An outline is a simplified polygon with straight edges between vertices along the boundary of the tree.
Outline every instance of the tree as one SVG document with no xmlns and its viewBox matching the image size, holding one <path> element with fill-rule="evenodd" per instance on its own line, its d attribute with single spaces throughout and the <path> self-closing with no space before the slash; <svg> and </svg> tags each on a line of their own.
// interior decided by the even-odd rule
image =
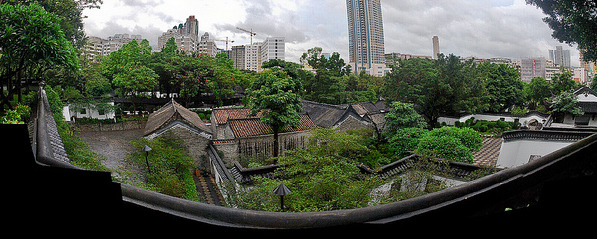
<svg viewBox="0 0 597 239">
<path fill-rule="evenodd" d="M 148 42 L 145 38 L 140 45 L 135 39 L 126 44 L 118 50 L 110 53 L 101 63 L 102 74 L 108 78 L 109 80 L 113 80 L 118 74 L 126 73 L 131 70 L 131 66 L 148 66 L 149 61 L 151 57 L 151 48 L 148 44 Z"/>
<path fill-rule="evenodd" d="M 415 110 L 413 104 L 409 103 L 404 103 L 397 101 L 395 101 L 390 104 L 389 108 L 389 112 L 385 116 L 385 126 L 384 130 L 388 138 L 392 138 L 396 131 L 400 129 L 407 128 L 423 128 L 427 127 L 427 123 L 424 120 Z"/>
<path fill-rule="evenodd" d="M 415 58 L 407 60 L 399 61 L 398 66 L 392 66 L 392 71 L 387 75 L 383 93 L 384 97 L 388 100 L 414 104 L 417 111 L 426 117 L 430 125 L 434 126 L 439 116 L 459 114 L 463 112 L 472 113 L 483 111 L 487 109 L 487 107 L 485 83 L 479 75 L 478 71 L 472 61 L 461 62 L 459 58 L 451 54 L 447 57 L 441 54 L 438 60 L 422 59 Z"/>
<path fill-rule="evenodd" d="M 552 77 L 551 84 L 552 94 L 555 95 L 559 95 L 564 92 L 574 90 L 578 85 L 572 78 L 572 73 L 568 71 L 566 71 L 562 73 L 555 73 L 553 79 Z"/>
<path fill-rule="evenodd" d="M 129 70 L 125 72 L 120 73 L 115 76 L 113 83 L 120 91 L 123 97 L 133 98 L 139 96 L 138 92 L 139 93 L 145 91 L 153 91 L 158 84 L 157 79 L 158 75 L 150 68 L 133 64 L 127 64 Z M 136 111 L 134 100 L 132 100 L 133 109 L 134 115 Z"/>
<path fill-rule="evenodd" d="M 541 8 L 543 12 L 547 15 L 543 20 L 553 30 L 552 37 L 568 44 L 578 43 L 578 49 L 583 49 L 583 58 L 587 61 L 597 61 L 597 38 L 594 37 L 597 32 L 597 20 L 595 16 L 597 9 L 597 4 L 595 1 L 577 0 L 526 0 L 527 4 L 531 4 Z"/>
<path fill-rule="evenodd" d="M 235 75 L 237 78 L 240 74 L 239 70 L 234 68 L 232 59 L 229 59 L 227 53 L 218 53 L 215 57 L 213 66 L 214 70 L 214 77 L 210 80 L 208 80 L 207 85 L 208 88 L 211 92 L 215 99 L 218 105 L 223 105 L 223 100 L 234 94 L 235 90 Z"/>
<path fill-rule="evenodd" d="M 409 155 L 413 153 L 417 147 L 419 143 L 419 139 L 425 135 L 428 131 L 426 129 L 415 127 L 410 127 L 408 128 L 402 128 L 398 129 L 388 141 L 389 143 L 389 147 L 398 158 L 402 158 Z"/>
<path fill-rule="evenodd" d="M 9 92 L 5 95 L 4 90 L 0 90 L 1 105 L 11 108 L 11 101 L 14 94 L 18 94 L 19 101 L 21 101 L 22 80 L 27 75 L 31 77 L 40 77 L 46 70 L 56 67 L 63 67 L 73 72 L 79 70 L 75 49 L 66 38 L 59 25 L 60 21 L 55 15 L 49 13 L 37 4 L 23 5 L 16 5 L 0 4 L 0 85 Z"/>
<path fill-rule="evenodd" d="M 530 80 L 532 81 L 523 87 L 524 96 L 531 109 L 535 109 L 536 107 L 540 105 L 546 109 L 549 105 L 550 99 L 552 95 L 551 90 L 551 86 L 549 82 L 545 79 L 541 77 L 536 77 Z"/>
<path fill-rule="evenodd" d="M 520 75 L 516 69 L 505 64 L 482 63 L 479 67 L 478 71 L 484 76 L 486 83 L 487 96 L 486 99 L 489 105 L 489 112 L 501 113 L 515 105 L 521 104 L 523 99 L 522 95 L 523 89 L 523 84 L 520 79 Z"/>
<path fill-rule="evenodd" d="M 100 4 L 102 4 L 102 0 L 9 0 L 0 2 L 12 5 L 21 5 L 36 4 L 40 6 L 48 12 L 56 16 L 58 20 L 55 23 L 59 24 L 60 28 L 64 34 L 66 39 L 71 43 L 74 48 L 78 50 L 82 48 L 87 40 L 84 31 L 83 17 L 86 17 L 82 14 L 84 9 L 100 8 Z"/>
<path fill-rule="evenodd" d="M 274 179 L 256 178 L 250 190 L 242 190 L 230 197 L 235 206 L 249 209 L 275 211 L 279 210 L 278 198 L 270 191 L 281 182 L 281 179 L 293 192 L 284 198 L 287 211 L 298 212 L 335 210 L 364 207 L 369 205 L 372 190 L 382 184 L 382 180 L 376 176 L 362 174 L 358 167 L 360 162 L 355 158 L 366 156 L 370 150 L 360 143 L 357 136 L 327 128 L 314 130 L 313 134 L 309 138 L 309 143 L 306 148 L 289 151 L 289 155 L 279 158 L 280 163 L 286 165 L 276 170 Z"/>
<path fill-rule="evenodd" d="M 597 91 L 597 75 L 595 76 L 594 76 L 589 85 L 589 86 L 593 91 Z"/>
<path fill-rule="evenodd" d="M 337 104 L 343 103 L 345 87 L 341 82 L 343 76 L 349 75 L 351 71 L 350 66 L 344 63 L 344 61 L 337 52 L 332 53 L 329 58 L 321 54 L 322 50 L 320 47 L 316 47 L 309 50 L 301 56 L 301 63 L 305 64 L 306 63 L 317 71 L 314 77 L 308 77 L 301 80 L 305 90 L 303 97 L 306 99 L 324 103 Z"/>
<path fill-rule="evenodd" d="M 251 114 L 255 115 L 259 112 L 263 114 L 261 121 L 272 128 L 274 135 L 274 149 L 273 156 L 276 157 L 279 155 L 279 147 L 278 134 L 286 127 L 296 127 L 300 122 L 300 118 L 299 113 L 302 109 L 302 105 L 298 94 L 301 90 L 298 83 L 281 70 L 272 71 L 268 70 L 261 73 L 252 85 L 248 95 L 248 104 L 251 110 Z"/>
<path fill-rule="evenodd" d="M 563 116 L 564 114 L 581 115 L 584 114 L 578 105 L 577 107 L 577 99 L 576 95 L 570 92 L 563 92 L 555 97 L 552 102 L 550 107 L 554 113 L 558 116 Z"/>
</svg>

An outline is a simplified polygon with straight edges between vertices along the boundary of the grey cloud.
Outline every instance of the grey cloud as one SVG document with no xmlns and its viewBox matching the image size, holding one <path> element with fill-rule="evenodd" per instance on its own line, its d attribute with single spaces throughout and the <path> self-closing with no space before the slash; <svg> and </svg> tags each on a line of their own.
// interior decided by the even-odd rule
<svg viewBox="0 0 597 239">
<path fill-rule="evenodd" d="M 431 55 L 432 47 L 431 38 L 434 34 L 440 37 L 440 50 L 447 54 L 452 53 L 465 57 L 469 56 L 484 57 L 512 57 L 543 56 L 547 54 L 546 44 L 554 48 L 558 43 L 549 36 L 551 32 L 542 20 L 542 13 L 532 7 L 522 6 L 492 7 L 492 3 L 488 1 L 386 1 L 382 3 L 386 44 L 386 52 L 396 52 Z"/>
</svg>

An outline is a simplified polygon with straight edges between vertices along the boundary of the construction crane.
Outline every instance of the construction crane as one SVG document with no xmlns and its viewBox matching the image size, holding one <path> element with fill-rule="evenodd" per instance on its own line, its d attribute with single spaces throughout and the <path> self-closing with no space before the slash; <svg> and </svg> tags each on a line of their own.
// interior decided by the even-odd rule
<svg viewBox="0 0 597 239">
<path fill-rule="evenodd" d="M 224 40 L 218 39 L 214 41 L 218 41 L 225 42 L 226 44 L 226 51 L 228 50 L 228 46 L 229 42 L 232 43 L 234 43 L 234 40 L 229 40 L 227 36 L 226 39 L 227 40 Z"/>
<path fill-rule="evenodd" d="M 250 37 L 251 44 L 252 46 L 252 39 L 255 34 L 256 36 L 256 33 L 252 31 L 252 28 L 250 31 L 239 27 L 235 27 L 239 30 L 243 31 L 247 33 L 249 33 L 251 38 Z"/>
</svg>

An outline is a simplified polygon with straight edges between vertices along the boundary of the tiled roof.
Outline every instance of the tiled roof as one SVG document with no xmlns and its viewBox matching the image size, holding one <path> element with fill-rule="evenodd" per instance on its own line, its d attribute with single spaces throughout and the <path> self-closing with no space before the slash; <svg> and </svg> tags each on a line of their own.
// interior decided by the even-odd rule
<svg viewBox="0 0 597 239">
<path fill-rule="evenodd" d="M 315 102 L 305 100 L 301 100 L 302 104 L 302 109 L 305 114 L 306 112 L 315 124 L 321 127 L 331 127 L 339 121 L 345 113 L 347 109 L 348 105 L 334 105 Z"/>
<path fill-rule="evenodd" d="M 149 115 L 148 120 L 146 124 L 145 131 L 145 135 L 152 133 L 162 127 L 166 126 L 165 124 L 169 122 L 174 118 L 183 121 L 190 126 L 208 133 L 212 133 L 210 128 L 206 126 L 204 122 L 201 120 L 197 114 L 187 109 L 172 99 L 171 101 L 156 111 Z"/>
<path fill-rule="evenodd" d="M 258 112 L 256 116 L 249 116 L 249 115 L 252 111 L 248 108 L 221 108 L 219 109 L 215 109 L 212 111 L 212 115 L 216 118 L 215 119 L 217 125 L 222 125 L 226 124 L 229 119 L 235 119 L 256 118 L 260 118 L 262 114 Z"/>
<path fill-rule="evenodd" d="M 473 153 L 474 157 L 474 164 L 476 165 L 495 166 L 498 159 L 501 148 L 502 141 L 502 137 L 483 137 L 482 146 L 479 151 Z"/>
<path fill-rule="evenodd" d="M 262 135 L 273 134 L 273 130 L 268 124 L 262 123 L 260 118 L 245 118 L 243 119 L 232 119 L 228 120 L 231 129 L 235 137 L 238 138 L 257 136 Z M 296 127 L 286 127 L 281 133 L 302 131 L 317 128 L 308 115 L 304 115 L 300 115 L 300 124 Z"/>
</svg>

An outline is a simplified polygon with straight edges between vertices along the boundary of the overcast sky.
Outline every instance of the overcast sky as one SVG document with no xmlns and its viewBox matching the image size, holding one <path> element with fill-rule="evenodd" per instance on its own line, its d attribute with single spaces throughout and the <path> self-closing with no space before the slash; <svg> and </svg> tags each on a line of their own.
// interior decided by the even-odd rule
<svg viewBox="0 0 597 239">
<path fill-rule="evenodd" d="M 323 52 L 338 52 L 348 63 L 348 31 L 345 0 L 167 0 L 104 0 L 100 9 L 84 10 L 86 35 L 106 38 L 118 33 L 141 34 L 155 49 L 159 36 L 168 29 L 185 21 L 188 16 L 195 15 L 199 22 L 199 35 L 207 32 L 215 39 L 228 39 L 236 41 L 230 45 L 250 44 L 249 35 L 235 28 L 253 29 L 257 34 L 253 41 L 260 41 L 269 36 L 282 36 L 286 38 L 286 60 L 297 62 L 301 54 L 308 49 L 318 46 L 323 48 Z M 382 13 L 384 22 L 385 48 L 386 53 L 394 52 L 421 55 L 432 55 L 432 36 L 437 35 L 440 41 L 440 51 L 445 54 L 453 54 L 464 57 L 472 56 L 480 58 L 503 57 L 518 59 L 525 57 L 548 57 L 548 50 L 560 45 L 570 50 L 572 66 L 579 66 L 579 55 L 576 46 L 571 47 L 552 38 L 550 28 L 541 20 L 545 15 L 536 7 L 526 4 L 524 0 L 382 0 Z M 216 42 L 219 48 L 225 48 L 225 42 Z"/>
</svg>

